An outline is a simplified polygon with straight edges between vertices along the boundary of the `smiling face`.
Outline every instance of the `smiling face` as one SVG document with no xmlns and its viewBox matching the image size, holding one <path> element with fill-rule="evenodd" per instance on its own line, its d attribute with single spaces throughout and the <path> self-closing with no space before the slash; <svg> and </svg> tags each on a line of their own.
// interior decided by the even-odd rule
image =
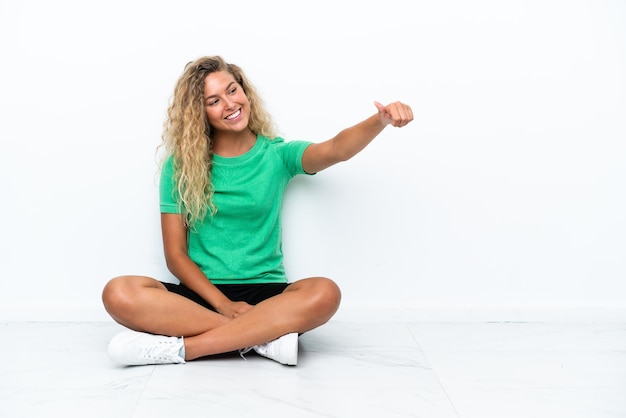
<svg viewBox="0 0 626 418">
<path fill-rule="evenodd" d="M 204 84 L 204 104 L 209 123 L 215 134 L 234 133 L 240 133 L 249 130 L 248 124 L 250 115 L 250 103 L 241 86 L 235 79 L 232 74 L 225 71 L 218 71 L 209 74 L 205 79 Z"/>
</svg>

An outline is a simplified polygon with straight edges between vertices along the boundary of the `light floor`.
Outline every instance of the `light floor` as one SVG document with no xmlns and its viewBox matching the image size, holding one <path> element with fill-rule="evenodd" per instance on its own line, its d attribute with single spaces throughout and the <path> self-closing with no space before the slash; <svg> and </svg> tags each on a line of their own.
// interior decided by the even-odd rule
<svg viewBox="0 0 626 418">
<path fill-rule="evenodd" d="M 560 323 L 367 323 L 332 321 L 324 326 L 301 337 L 299 365 L 295 367 L 284 366 L 250 352 L 246 361 L 237 356 L 201 360 L 181 365 L 119 367 L 112 364 L 106 354 L 107 342 L 122 328 L 113 323 L 0 323 L 0 417 L 110 417 L 114 418 L 197 417 L 344 417 L 513 418 L 517 417 L 582 418 L 626 417 L 626 324 Z"/>
</svg>

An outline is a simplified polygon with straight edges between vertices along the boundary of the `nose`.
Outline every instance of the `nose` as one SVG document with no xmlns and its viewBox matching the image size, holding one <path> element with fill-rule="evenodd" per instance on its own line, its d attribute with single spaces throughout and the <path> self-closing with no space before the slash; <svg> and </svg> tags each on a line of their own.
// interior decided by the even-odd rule
<svg viewBox="0 0 626 418">
<path fill-rule="evenodd" d="M 234 102 L 230 99 L 232 98 L 225 97 L 223 100 L 224 104 L 227 109 L 232 109 L 230 108 L 234 107 Z"/>
</svg>

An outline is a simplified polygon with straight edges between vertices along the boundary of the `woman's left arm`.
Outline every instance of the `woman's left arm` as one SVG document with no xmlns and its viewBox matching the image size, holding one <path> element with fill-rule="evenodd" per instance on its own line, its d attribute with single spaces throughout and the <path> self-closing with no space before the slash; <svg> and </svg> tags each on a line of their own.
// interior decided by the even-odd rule
<svg viewBox="0 0 626 418">
<path fill-rule="evenodd" d="M 345 161 L 351 158 L 362 150 L 388 125 L 396 127 L 403 127 L 413 120 L 413 113 L 409 106 L 400 102 L 395 102 L 385 106 L 375 101 L 378 113 L 351 127 L 344 129 L 334 137 L 324 142 L 312 144 L 306 148 L 302 158 L 303 169 L 308 173 L 315 173 L 323 170 L 339 162 Z"/>
</svg>

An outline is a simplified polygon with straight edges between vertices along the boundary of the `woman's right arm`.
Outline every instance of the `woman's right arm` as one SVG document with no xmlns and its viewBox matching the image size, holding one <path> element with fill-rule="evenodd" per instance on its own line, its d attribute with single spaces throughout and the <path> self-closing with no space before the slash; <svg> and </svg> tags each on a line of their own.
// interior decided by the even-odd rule
<svg viewBox="0 0 626 418">
<path fill-rule="evenodd" d="M 162 236 L 167 267 L 173 275 L 177 277 L 182 284 L 199 294 L 202 298 L 215 308 L 220 314 L 232 318 L 239 316 L 249 310 L 252 306 L 244 302 L 234 302 L 229 299 L 216 287 L 212 284 L 201 270 L 191 259 L 188 254 L 187 231 L 182 214 L 161 213 L 161 220 Z"/>
</svg>

